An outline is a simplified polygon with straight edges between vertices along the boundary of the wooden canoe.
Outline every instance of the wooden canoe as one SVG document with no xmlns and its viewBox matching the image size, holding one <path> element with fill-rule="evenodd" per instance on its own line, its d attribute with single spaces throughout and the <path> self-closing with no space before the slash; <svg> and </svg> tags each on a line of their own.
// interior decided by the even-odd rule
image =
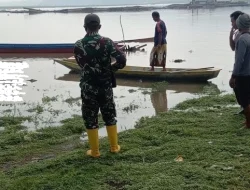
<svg viewBox="0 0 250 190">
<path fill-rule="evenodd" d="M 25 54 L 30 53 L 35 54 L 40 53 L 44 54 L 51 53 L 69 53 L 73 54 L 74 44 L 75 43 L 64 43 L 44 44 L 15 44 L 7 43 L 3 43 L 1 44 L 0 45 L 0 53 L 18 54 L 19 53 Z M 146 38 L 130 40 L 120 41 L 115 42 L 117 45 L 121 50 L 125 50 L 125 47 L 124 42 L 128 43 L 133 42 L 143 43 L 144 42 L 153 42 L 153 38 L 152 37 L 150 38 Z"/>
<path fill-rule="evenodd" d="M 73 53 L 73 49 L 74 45 L 73 43 L 63 43 L 61 44 L 0 44 L 0 53 Z"/>
<path fill-rule="evenodd" d="M 150 67 L 149 67 L 127 66 L 126 67 L 116 72 L 116 77 L 125 78 L 151 79 L 158 80 L 176 81 L 191 82 L 191 81 L 196 82 L 205 82 L 209 80 L 217 77 L 220 72 L 221 69 L 217 69 L 213 67 L 201 68 L 167 68 L 167 70 L 162 72 L 162 68 L 155 68 L 155 71 L 149 71 Z M 81 69 L 75 61 L 73 57 L 69 59 L 54 59 L 54 61 L 62 65 L 75 72 L 79 72 L 82 70 Z"/>
<path fill-rule="evenodd" d="M 63 43 L 59 44 L 0 44 L 0 53 L 7 53 L 16 54 L 21 53 L 25 54 L 30 53 L 35 54 L 42 53 L 40 54 L 65 53 L 69 53 L 73 54 L 74 47 L 74 43 Z M 119 48 L 124 49 L 124 45 L 117 44 Z"/>
</svg>

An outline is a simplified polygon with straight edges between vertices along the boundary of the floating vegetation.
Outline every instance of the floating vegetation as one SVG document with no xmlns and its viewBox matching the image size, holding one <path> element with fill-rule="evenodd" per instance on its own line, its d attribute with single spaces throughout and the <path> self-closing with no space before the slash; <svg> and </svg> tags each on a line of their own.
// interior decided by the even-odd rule
<svg viewBox="0 0 250 190">
<path fill-rule="evenodd" d="M 39 114 L 43 112 L 44 110 L 44 108 L 40 105 L 38 104 L 36 107 L 26 110 L 31 113 L 34 112 L 35 112 Z"/>
<path fill-rule="evenodd" d="M 8 110 L 4 110 L 3 113 L 11 113 L 13 111 L 10 109 L 6 109 Z"/>
<path fill-rule="evenodd" d="M 174 59 L 176 60 L 172 60 L 172 62 L 177 63 L 181 63 L 186 61 L 187 60 L 179 59 Z"/>
<path fill-rule="evenodd" d="M 31 80 L 26 80 L 32 83 L 37 82 L 37 80 L 33 79 L 29 79 Z"/>
<path fill-rule="evenodd" d="M 122 109 L 123 111 L 129 113 L 129 112 L 133 112 L 135 110 L 139 108 L 139 106 L 137 105 L 135 105 L 131 103 L 130 105 Z"/>
<path fill-rule="evenodd" d="M 148 95 L 153 93 L 150 91 L 145 90 L 143 91 L 142 92 L 143 95 Z"/>
<path fill-rule="evenodd" d="M 58 96 L 54 97 L 50 97 L 46 96 L 42 98 L 42 102 L 45 103 L 53 102 L 58 101 Z"/>
<path fill-rule="evenodd" d="M 59 110 L 49 109 L 48 112 L 49 112 L 54 116 L 59 116 L 59 114 L 64 113 L 67 111 Z"/>
<path fill-rule="evenodd" d="M 76 98 L 71 97 L 67 99 L 66 98 L 65 102 L 71 105 L 79 103 L 79 100 L 81 100 L 81 97 L 78 97 Z"/>
<path fill-rule="evenodd" d="M 203 91 L 202 89 L 202 94 L 211 95 L 217 95 L 221 93 L 222 93 L 215 84 L 210 83 L 209 85 L 204 86 Z"/>
<path fill-rule="evenodd" d="M 128 89 L 129 93 L 132 93 L 137 92 L 137 91 L 133 89 L 129 89 L 129 91 Z"/>
</svg>

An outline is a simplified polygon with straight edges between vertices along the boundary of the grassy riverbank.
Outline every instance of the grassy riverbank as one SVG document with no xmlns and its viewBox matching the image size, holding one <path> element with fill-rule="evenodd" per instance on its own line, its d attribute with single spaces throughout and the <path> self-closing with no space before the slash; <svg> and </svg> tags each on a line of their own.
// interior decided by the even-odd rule
<svg viewBox="0 0 250 190">
<path fill-rule="evenodd" d="M 136 189 L 213 189 L 248 189 L 250 185 L 250 175 L 249 171 L 250 165 L 250 130 L 240 129 L 244 117 L 232 115 L 239 109 L 227 106 L 236 104 L 233 95 L 219 96 L 215 95 L 187 101 L 177 105 L 175 109 L 152 118 L 144 118 L 136 125 L 136 129 L 127 131 L 120 134 L 121 153 L 117 155 L 108 154 L 108 143 L 106 137 L 100 141 L 102 157 L 98 159 L 92 159 L 85 156 L 87 145 L 81 145 L 78 141 L 82 126 L 81 118 L 77 117 L 64 121 L 63 126 L 58 128 L 49 128 L 33 133 L 26 132 L 21 125 L 21 121 L 28 118 L 2 118 L 1 122 L 7 129 L 0 133 L 0 185 L 2 190 L 53 189 L 85 189 Z"/>
</svg>

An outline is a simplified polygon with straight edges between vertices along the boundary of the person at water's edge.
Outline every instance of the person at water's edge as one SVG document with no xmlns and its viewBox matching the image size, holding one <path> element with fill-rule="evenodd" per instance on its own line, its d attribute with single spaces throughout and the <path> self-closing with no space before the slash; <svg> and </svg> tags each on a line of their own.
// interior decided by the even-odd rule
<svg viewBox="0 0 250 190">
<path fill-rule="evenodd" d="M 236 24 L 238 29 L 241 34 L 239 38 L 236 43 L 235 54 L 235 62 L 233 72 L 231 78 L 229 82 L 231 88 L 237 88 L 236 94 L 239 99 L 239 104 L 243 107 L 246 120 L 245 124 L 246 128 L 250 128 L 250 16 L 247 14 L 241 14 L 236 21 Z"/>
<path fill-rule="evenodd" d="M 165 67 L 166 65 L 167 47 L 167 43 L 166 39 L 167 33 L 167 29 L 165 23 L 160 18 L 160 14 L 157 12 L 153 12 L 152 15 L 153 20 L 156 22 L 155 31 L 154 42 L 154 46 L 150 54 L 150 64 L 151 68 L 150 71 L 154 71 L 154 67 L 163 67 L 163 71 L 166 71 Z"/>
<path fill-rule="evenodd" d="M 238 29 L 236 23 L 237 18 L 241 15 L 245 13 L 242 12 L 240 11 L 236 11 L 234 12 L 230 15 L 232 26 L 229 37 L 230 48 L 231 46 L 232 51 L 235 51 L 235 45 L 241 34 Z M 232 89 L 234 90 L 237 101 L 240 106 L 239 98 L 237 96 L 237 92 L 236 94 L 237 88 Z M 242 114 L 244 113 L 244 109 L 243 108 L 237 113 L 235 114 Z"/>
<path fill-rule="evenodd" d="M 87 152 L 87 156 L 100 157 L 98 130 L 98 114 L 100 109 L 103 119 L 105 123 L 110 144 L 110 152 L 116 153 L 120 151 L 120 147 L 118 143 L 116 120 L 116 110 L 113 95 L 113 87 L 116 87 L 115 82 L 114 73 L 119 69 L 123 69 L 126 65 L 126 56 L 119 50 L 111 39 L 101 36 L 98 32 L 101 27 L 100 22 L 100 18 L 95 14 L 88 14 L 85 18 L 84 23 L 84 27 L 87 33 L 84 38 L 76 42 L 74 50 L 75 58 L 79 66 L 82 68 L 80 84 L 82 103 L 82 115 L 87 131 L 90 148 Z M 111 57 L 116 58 L 116 63 L 111 65 Z"/>
</svg>

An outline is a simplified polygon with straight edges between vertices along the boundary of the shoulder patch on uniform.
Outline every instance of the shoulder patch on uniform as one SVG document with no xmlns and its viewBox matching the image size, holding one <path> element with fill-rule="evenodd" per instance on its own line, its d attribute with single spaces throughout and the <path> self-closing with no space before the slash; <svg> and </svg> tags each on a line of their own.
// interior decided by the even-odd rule
<svg viewBox="0 0 250 190">
<path fill-rule="evenodd" d="M 83 42 L 82 41 L 84 40 L 80 39 L 82 40 L 78 40 L 75 44 L 75 47 L 77 47 L 83 50 Z"/>
<path fill-rule="evenodd" d="M 82 43 L 82 40 L 79 40 L 75 42 L 75 44 L 76 46 Z"/>
</svg>

